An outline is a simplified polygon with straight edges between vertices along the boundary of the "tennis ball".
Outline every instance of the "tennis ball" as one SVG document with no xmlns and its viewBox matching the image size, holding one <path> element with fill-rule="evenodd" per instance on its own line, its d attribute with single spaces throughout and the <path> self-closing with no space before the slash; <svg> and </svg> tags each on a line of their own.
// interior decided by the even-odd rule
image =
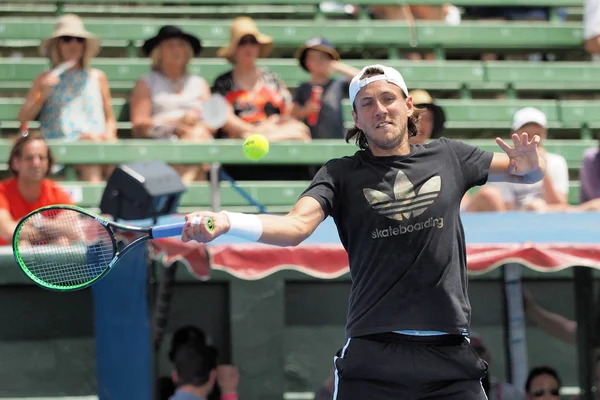
<svg viewBox="0 0 600 400">
<path fill-rule="evenodd" d="M 247 158 L 253 161 L 257 161 L 261 159 L 268 153 L 269 149 L 269 142 L 263 135 L 259 134 L 253 134 L 244 141 L 243 150 Z"/>
</svg>

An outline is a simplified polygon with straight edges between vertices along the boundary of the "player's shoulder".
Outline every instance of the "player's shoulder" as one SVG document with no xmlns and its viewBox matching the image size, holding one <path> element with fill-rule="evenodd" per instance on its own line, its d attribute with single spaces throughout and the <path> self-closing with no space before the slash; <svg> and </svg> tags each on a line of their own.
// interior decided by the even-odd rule
<svg viewBox="0 0 600 400">
<path fill-rule="evenodd" d="M 365 153 L 365 150 L 359 150 L 354 153 L 355 154 L 334 158 L 333 158 L 326 162 L 323 166 L 330 174 L 338 174 L 343 176 L 356 167 L 361 161 Z"/>
<path fill-rule="evenodd" d="M 423 149 L 430 151 L 446 151 L 451 148 L 455 146 L 459 146 L 463 143 L 458 141 L 444 137 L 432 139 L 430 141 L 422 145 L 415 145 L 418 146 L 422 146 Z"/>
</svg>

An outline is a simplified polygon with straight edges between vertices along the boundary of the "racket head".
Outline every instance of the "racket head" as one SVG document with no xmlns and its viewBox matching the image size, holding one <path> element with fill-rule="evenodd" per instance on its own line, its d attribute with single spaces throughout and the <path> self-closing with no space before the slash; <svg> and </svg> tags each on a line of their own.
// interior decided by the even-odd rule
<svg viewBox="0 0 600 400">
<path fill-rule="evenodd" d="M 12 244 L 14 259 L 26 276 L 38 285 L 46 289 L 64 292 L 78 290 L 88 287 L 108 273 L 115 261 L 118 248 L 116 240 L 107 220 L 84 209 L 68 205 L 52 205 L 35 210 L 20 220 L 14 232 Z"/>
<path fill-rule="evenodd" d="M 222 95 L 218 94 L 212 94 L 210 98 L 205 101 L 202 107 L 202 115 L 205 123 L 214 129 L 218 129 L 225 125 L 228 117 L 228 103 Z"/>
</svg>

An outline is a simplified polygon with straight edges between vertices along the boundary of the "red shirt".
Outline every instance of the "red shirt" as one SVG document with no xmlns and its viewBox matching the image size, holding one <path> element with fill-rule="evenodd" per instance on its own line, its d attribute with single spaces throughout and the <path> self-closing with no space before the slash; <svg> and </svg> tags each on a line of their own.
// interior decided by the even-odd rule
<svg viewBox="0 0 600 400">
<path fill-rule="evenodd" d="M 35 201 L 31 202 L 24 198 L 19 190 L 16 178 L 10 178 L 0 182 L 0 209 L 8 210 L 12 218 L 16 221 L 20 220 L 29 213 L 39 208 L 55 204 L 65 204 L 74 205 L 73 201 L 66 191 L 53 181 L 49 179 L 42 180 L 41 185 L 41 191 L 40 195 Z M 0 245 L 7 245 L 7 242 L 0 238 Z"/>
</svg>

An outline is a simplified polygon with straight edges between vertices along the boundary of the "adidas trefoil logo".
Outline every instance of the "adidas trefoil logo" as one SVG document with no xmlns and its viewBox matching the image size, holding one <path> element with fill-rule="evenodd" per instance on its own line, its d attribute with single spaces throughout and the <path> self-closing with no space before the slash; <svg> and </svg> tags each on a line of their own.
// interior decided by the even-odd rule
<svg viewBox="0 0 600 400">
<path fill-rule="evenodd" d="M 363 189 L 365 197 L 372 207 L 380 213 L 388 218 L 399 221 L 407 220 L 413 217 L 419 216 L 427 210 L 428 206 L 432 204 L 438 196 L 441 188 L 441 179 L 438 175 L 431 178 L 421 186 L 420 190 L 416 193 L 413 185 L 402 171 L 398 171 L 393 187 L 394 191 L 394 198 L 384 193 L 377 190 L 367 188 Z"/>
</svg>

